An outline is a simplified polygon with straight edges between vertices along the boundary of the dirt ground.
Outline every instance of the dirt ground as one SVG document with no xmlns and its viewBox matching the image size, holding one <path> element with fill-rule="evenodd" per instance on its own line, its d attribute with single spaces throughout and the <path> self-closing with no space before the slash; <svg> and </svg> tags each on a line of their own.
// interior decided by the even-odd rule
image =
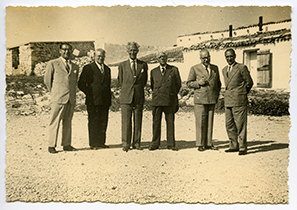
<svg viewBox="0 0 297 210">
<path fill-rule="evenodd" d="M 149 151 L 148 148 L 152 134 L 152 119 L 151 112 L 144 112 L 143 122 L 142 139 L 144 150 L 140 151 L 132 150 L 126 153 L 121 150 L 121 131 L 120 112 L 110 112 L 107 134 L 107 144 L 111 148 L 98 150 L 90 150 L 88 146 L 87 119 L 86 112 L 75 112 L 73 120 L 73 136 L 72 145 L 80 150 L 73 152 L 63 152 L 61 146 L 57 147 L 59 154 L 51 154 L 47 152 L 48 140 L 48 124 L 50 115 L 46 114 L 37 116 L 17 116 L 7 115 L 6 166 L 6 201 L 11 202 L 15 201 L 32 202 L 80 202 L 85 201 L 90 202 L 99 201 L 105 203 L 125 203 L 129 202 L 142 203 L 213 203 L 217 204 L 232 203 L 283 204 L 288 204 L 288 171 L 289 145 L 288 134 L 290 126 L 290 117 L 248 116 L 248 155 L 240 156 L 236 153 L 228 154 L 223 151 L 228 148 L 228 142 L 224 124 L 224 114 L 215 114 L 214 135 L 214 144 L 220 150 L 198 152 L 195 143 L 194 114 L 189 112 L 177 112 L 176 117 L 176 136 L 178 151 L 166 150 L 166 141 L 162 141 L 161 150 Z M 162 126 L 162 139 L 165 140 L 166 127 L 163 119 Z M 60 146 L 60 137 L 58 142 Z"/>
</svg>

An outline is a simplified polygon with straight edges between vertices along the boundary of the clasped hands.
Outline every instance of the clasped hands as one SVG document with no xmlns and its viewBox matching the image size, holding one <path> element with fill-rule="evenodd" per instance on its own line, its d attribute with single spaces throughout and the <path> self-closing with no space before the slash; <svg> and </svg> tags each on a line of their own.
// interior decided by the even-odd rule
<svg viewBox="0 0 297 210">
<path fill-rule="evenodd" d="M 198 84 L 201 86 L 207 85 L 208 83 L 207 79 L 204 77 L 203 77 L 198 80 Z"/>
</svg>

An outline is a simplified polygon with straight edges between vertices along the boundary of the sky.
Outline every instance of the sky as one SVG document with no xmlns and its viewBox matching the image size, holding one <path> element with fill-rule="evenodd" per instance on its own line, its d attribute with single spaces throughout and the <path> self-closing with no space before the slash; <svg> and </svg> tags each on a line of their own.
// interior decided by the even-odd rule
<svg viewBox="0 0 297 210">
<path fill-rule="evenodd" d="M 6 47 L 8 48 L 34 41 L 81 41 L 94 40 L 102 43 L 125 44 L 130 41 L 137 41 L 140 45 L 159 46 L 173 46 L 176 42 L 177 35 L 188 34 L 207 31 L 226 30 L 231 23 L 234 28 L 258 23 L 259 16 L 263 16 L 263 22 L 280 21 L 291 18 L 291 9 L 289 6 L 283 7 L 259 7 L 255 6 L 251 7 L 228 7 L 194 6 L 188 7 L 184 6 L 142 7 L 121 6 L 105 7 L 86 6 L 74 8 L 70 7 L 13 7 L 11 6 L 6 8 Z"/>
</svg>

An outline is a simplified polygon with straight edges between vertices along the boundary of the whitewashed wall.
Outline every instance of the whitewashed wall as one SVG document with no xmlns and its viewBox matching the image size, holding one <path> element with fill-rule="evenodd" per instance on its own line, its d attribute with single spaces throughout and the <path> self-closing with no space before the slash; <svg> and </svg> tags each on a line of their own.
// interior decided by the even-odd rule
<svg viewBox="0 0 297 210">
<path fill-rule="evenodd" d="M 200 34 L 196 35 L 182 36 L 177 38 L 177 46 L 191 47 L 189 46 L 191 46 L 207 40 L 214 39 L 228 38 L 229 36 L 229 31 L 223 31 L 225 32 L 212 33 Z M 287 21 L 289 22 L 285 22 L 274 24 L 263 25 L 263 32 L 269 31 L 273 31 L 283 29 L 290 29 L 291 27 L 291 21 Z M 241 36 L 250 34 L 254 34 L 258 32 L 259 31 L 259 27 L 257 26 L 253 26 L 255 27 L 250 27 L 242 29 L 233 29 L 233 37 Z M 230 26 L 225 26 L 227 27 L 226 30 Z"/>
<path fill-rule="evenodd" d="M 291 49 L 291 41 L 287 42 L 278 42 L 280 43 L 266 45 L 260 44 L 255 47 L 248 47 L 235 50 L 237 55 L 236 61 L 243 64 L 243 54 L 244 50 L 256 49 L 265 50 L 269 49 L 272 54 L 272 89 L 283 89 L 289 92 L 290 73 L 290 69 L 291 61 L 290 57 Z M 224 50 L 209 50 L 211 55 L 211 63 L 217 65 L 221 74 L 221 80 L 223 81 L 223 79 L 221 71 L 223 67 L 227 65 L 224 55 Z M 200 51 L 191 51 L 189 52 L 184 52 L 184 58 L 183 71 L 200 62 L 199 55 Z M 250 70 L 255 84 L 256 86 L 257 81 L 256 74 L 257 67 Z M 184 76 L 183 79 L 187 79 Z M 223 87 L 224 83 L 222 81 Z M 185 72 L 182 73 L 185 74 Z"/>
</svg>

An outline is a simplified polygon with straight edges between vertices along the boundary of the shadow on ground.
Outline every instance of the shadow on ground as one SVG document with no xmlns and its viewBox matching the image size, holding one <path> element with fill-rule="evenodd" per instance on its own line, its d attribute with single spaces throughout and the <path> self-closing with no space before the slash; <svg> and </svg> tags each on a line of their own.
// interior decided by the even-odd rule
<svg viewBox="0 0 297 210">
<path fill-rule="evenodd" d="M 285 149 L 289 147 L 289 144 L 285 143 L 275 143 L 275 141 L 262 141 L 258 140 L 256 141 L 248 142 L 248 154 L 250 154 L 262 152 L 266 152 L 276 150 Z M 176 145 L 179 150 L 187 149 L 196 148 L 196 141 L 176 140 Z M 229 145 L 229 141 L 220 141 L 214 138 L 213 142 L 215 147 L 219 150 L 221 150 L 228 149 Z M 167 149 L 167 140 L 162 140 L 159 149 Z M 142 142 L 140 146 L 144 149 L 148 149 L 151 143 L 152 142 Z M 107 145 L 111 148 L 122 148 L 122 144 L 115 144 L 113 145 Z M 88 147 L 86 148 L 78 148 L 78 151 L 88 150 L 92 150 Z"/>
</svg>

